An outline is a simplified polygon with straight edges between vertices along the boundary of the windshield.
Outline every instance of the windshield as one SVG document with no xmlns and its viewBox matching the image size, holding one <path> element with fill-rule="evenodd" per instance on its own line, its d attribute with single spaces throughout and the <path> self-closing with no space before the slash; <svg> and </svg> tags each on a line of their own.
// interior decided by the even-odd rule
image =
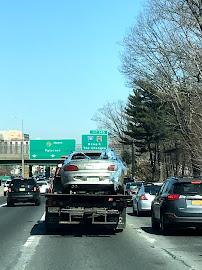
<svg viewBox="0 0 202 270">
<path fill-rule="evenodd" d="M 16 179 L 17 180 L 12 180 L 11 182 L 11 186 L 20 187 L 22 185 L 26 186 L 30 185 L 32 186 L 36 185 L 36 181 L 33 179 L 26 180 Z"/>
</svg>

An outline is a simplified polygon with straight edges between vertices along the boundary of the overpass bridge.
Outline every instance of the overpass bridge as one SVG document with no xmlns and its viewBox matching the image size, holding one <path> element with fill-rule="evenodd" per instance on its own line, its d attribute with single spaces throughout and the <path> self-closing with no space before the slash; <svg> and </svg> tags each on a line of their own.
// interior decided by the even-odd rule
<svg viewBox="0 0 202 270">
<path fill-rule="evenodd" d="M 0 141 L 0 166 L 17 166 L 17 165 L 21 166 L 22 164 L 22 151 L 23 149 L 24 165 L 24 169 L 25 177 L 32 176 L 32 166 L 36 165 L 39 166 L 44 166 L 46 167 L 47 175 L 51 176 L 50 175 L 50 168 L 57 165 L 60 161 L 62 159 L 46 159 L 40 160 L 37 159 L 33 160 L 29 158 L 29 141 L 23 141 L 25 142 L 19 141 Z"/>
<path fill-rule="evenodd" d="M 0 165 L 21 165 L 22 163 L 22 155 L 20 154 L 0 154 Z M 51 166 L 57 165 L 60 161 L 62 159 L 51 159 L 35 160 L 31 160 L 29 159 L 29 155 L 24 155 L 24 164 L 27 165 L 39 165 L 44 166 L 48 165 Z"/>
<path fill-rule="evenodd" d="M 20 165 L 22 162 L 22 150 L 23 148 L 24 164 L 27 165 L 55 165 L 59 163 L 60 159 L 31 160 L 29 158 L 29 141 L 23 141 L 25 142 L 19 141 L 0 141 L 0 165 Z"/>
</svg>

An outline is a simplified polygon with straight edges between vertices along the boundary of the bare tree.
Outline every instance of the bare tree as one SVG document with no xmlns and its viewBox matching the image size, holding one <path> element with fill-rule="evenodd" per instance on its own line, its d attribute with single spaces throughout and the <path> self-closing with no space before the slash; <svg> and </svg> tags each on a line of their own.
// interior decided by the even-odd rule
<svg viewBox="0 0 202 270">
<path fill-rule="evenodd" d="M 122 144 L 122 150 L 124 153 L 125 149 L 124 145 L 130 145 L 131 147 L 131 151 L 132 159 L 131 164 L 132 162 L 132 176 L 136 175 L 135 174 L 135 151 L 134 146 L 133 139 L 128 136 L 124 135 L 127 130 L 128 124 L 128 117 L 125 112 L 125 110 L 126 104 L 122 101 L 117 101 L 119 102 L 114 102 L 105 104 L 102 108 L 99 109 L 92 119 L 94 121 L 97 123 L 99 128 L 107 129 L 110 133 L 110 137 L 115 141 Z"/>
<path fill-rule="evenodd" d="M 142 81 L 148 81 L 155 86 L 158 91 L 160 97 L 166 99 L 172 108 L 172 112 L 175 117 L 175 124 L 181 133 L 183 142 L 189 150 L 194 174 L 198 174 L 202 163 L 202 86 L 201 72 L 202 68 L 201 60 L 202 56 L 201 8 L 201 1 L 175 0 L 151 0 L 148 5 L 145 14 L 140 16 L 138 23 L 131 29 L 131 31 L 124 40 L 124 50 L 122 61 L 122 72 L 128 77 L 128 81 L 131 86 L 137 85 Z"/>
</svg>

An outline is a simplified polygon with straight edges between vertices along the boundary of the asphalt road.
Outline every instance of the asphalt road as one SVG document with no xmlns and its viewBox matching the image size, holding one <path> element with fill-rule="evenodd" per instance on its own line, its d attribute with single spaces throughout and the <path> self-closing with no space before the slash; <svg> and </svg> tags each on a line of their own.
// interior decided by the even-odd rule
<svg viewBox="0 0 202 270">
<path fill-rule="evenodd" d="M 128 209 L 127 222 L 127 228 L 121 233 L 117 233 L 113 234 L 107 231 L 99 230 L 77 229 L 66 232 L 60 231 L 52 234 L 48 234 L 45 229 L 44 222 L 44 198 L 40 206 L 24 205 L 19 205 L 12 208 L 4 206 L 5 201 L 5 197 L 0 197 L 0 269 L 3 270 L 66 270 L 90 270 L 114 270 L 135 270 L 154 269 L 171 270 L 202 269 L 202 234 L 191 229 L 180 232 L 173 232 L 172 235 L 166 237 L 159 234 L 153 234 L 150 225 L 150 216 L 136 217 L 131 214 L 131 208 Z"/>
</svg>

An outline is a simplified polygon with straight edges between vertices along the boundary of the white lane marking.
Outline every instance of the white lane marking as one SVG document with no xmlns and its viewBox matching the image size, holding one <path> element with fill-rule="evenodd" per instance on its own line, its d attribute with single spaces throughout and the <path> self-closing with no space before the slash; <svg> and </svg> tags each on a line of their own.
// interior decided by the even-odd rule
<svg viewBox="0 0 202 270">
<path fill-rule="evenodd" d="M 152 244 L 154 244 L 156 241 L 156 239 L 152 238 L 149 236 L 148 235 L 148 234 L 141 229 L 137 229 L 137 232 L 147 241 Z"/>
<path fill-rule="evenodd" d="M 7 205 L 7 203 L 3 203 L 5 204 L 1 204 L 0 207 L 3 207 Z"/>
<path fill-rule="evenodd" d="M 12 269 L 15 270 L 25 270 L 27 267 L 37 248 L 42 237 L 41 235 L 33 235 L 35 236 L 30 236 L 24 244 L 21 249 L 21 255 L 19 258 L 19 259 L 15 265 L 16 266 Z M 44 213 L 41 218 L 40 221 L 44 221 L 45 217 L 45 213 Z"/>
</svg>

